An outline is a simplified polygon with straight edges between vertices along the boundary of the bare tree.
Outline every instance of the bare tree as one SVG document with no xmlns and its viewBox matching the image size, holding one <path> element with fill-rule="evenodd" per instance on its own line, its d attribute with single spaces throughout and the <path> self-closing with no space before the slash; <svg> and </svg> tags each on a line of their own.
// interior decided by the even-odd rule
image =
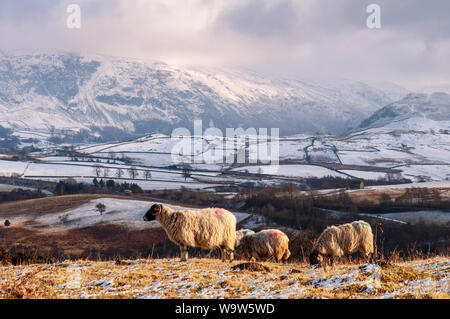
<svg viewBox="0 0 450 319">
<path fill-rule="evenodd" d="M 124 173 L 123 169 L 119 168 L 118 168 L 116 172 L 117 179 L 118 177 L 119 179 L 123 177 L 122 176 L 124 175 Z"/>
<path fill-rule="evenodd" d="M 130 177 L 130 178 L 134 180 L 139 174 L 137 169 L 135 168 L 137 167 L 132 166 L 128 169 L 128 173 Z"/>
<path fill-rule="evenodd" d="M 183 176 L 185 179 L 186 181 L 186 179 L 191 177 L 191 175 L 192 167 L 188 164 L 184 164 L 183 166 L 182 173 L 183 171 Z"/>
<path fill-rule="evenodd" d="M 105 213 L 106 207 L 103 203 L 99 203 L 96 205 L 96 209 L 100 214 L 101 216 L 103 213 L 104 211 Z"/>
<path fill-rule="evenodd" d="M 101 177 L 102 170 L 102 166 L 98 164 L 97 164 L 93 166 L 94 170 L 94 174 L 95 173 L 97 177 Z"/>
<path fill-rule="evenodd" d="M 147 180 L 151 179 L 152 175 L 150 170 L 146 170 L 144 173 L 145 179 Z"/>
<path fill-rule="evenodd" d="M 52 125 L 50 125 L 49 130 L 50 133 L 52 138 L 54 137 L 55 131 L 55 127 Z"/>
</svg>

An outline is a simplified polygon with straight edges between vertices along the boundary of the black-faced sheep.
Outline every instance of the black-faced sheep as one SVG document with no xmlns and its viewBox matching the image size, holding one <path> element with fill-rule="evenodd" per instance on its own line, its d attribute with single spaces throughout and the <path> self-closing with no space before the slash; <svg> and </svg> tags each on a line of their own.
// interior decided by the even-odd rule
<svg viewBox="0 0 450 319">
<path fill-rule="evenodd" d="M 256 233 L 243 236 L 239 244 L 236 249 L 237 253 L 242 257 L 246 259 L 273 259 L 277 262 L 288 259 L 290 255 L 289 246 L 289 238 L 282 231 L 275 229 L 267 229 Z"/>
<path fill-rule="evenodd" d="M 365 221 L 360 220 L 338 226 L 330 226 L 325 229 L 319 237 L 309 257 L 310 263 L 312 265 L 323 264 L 325 257 L 328 257 L 333 265 L 333 257 L 338 257 L 358 251 L 362 252 L 367 258 L 374 252 L 373 237 L 371 226 Z"/>
<path fill-rule="evenodd" d="M 236 244 L 234 245 L 238 246 L 240 241 L 244 236 L 254 234 L 255 232 L 253 230 L 249 229 L 239 229 L 241 230 L 236 231 Z"/>
<path fill-rule="evenodd" d="M 234 258 L 233 252 L 235 247 L 236 233 L 236 218 L 232 213 L 224 209 L 216 208 L 209 208 L 196 211 L 194 210 L 181 210 L 175 211 L 168 207 L 160 204 L 154 204 L 144 216 L 145 221 L 157 220 L 164 228 L 170 240 L 179 246 L 181 251 L 181 261 L 186 261 L 188 257 L 187 247 L 199 247 L 203 249 L 210 249 L 221 248 L 222 259 L 224 262 L 228 251 L 230 262 Z"/>
</svg>

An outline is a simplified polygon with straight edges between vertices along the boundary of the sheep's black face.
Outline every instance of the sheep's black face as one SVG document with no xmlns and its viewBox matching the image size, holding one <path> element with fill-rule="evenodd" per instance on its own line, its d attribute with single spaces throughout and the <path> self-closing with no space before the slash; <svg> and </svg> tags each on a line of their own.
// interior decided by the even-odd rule
<svg viewBox="0 0 450 319">
<path fill-rule="evenodd" d="M 309 260 L 311 265 L 317 265 L 321 263 L 321 259 L 322 259 L 319 253 L 320 252 L 314 251 L 309 255 Z"/>
<path fill-rule="evenodd" d="M 144 221 L 151 221 L 155 220 L 157 215 L 161 213 L 162 209 L 162 205 L 158 204 L 154 204 L 147 212 L 143 217 Z"/>
</svg>

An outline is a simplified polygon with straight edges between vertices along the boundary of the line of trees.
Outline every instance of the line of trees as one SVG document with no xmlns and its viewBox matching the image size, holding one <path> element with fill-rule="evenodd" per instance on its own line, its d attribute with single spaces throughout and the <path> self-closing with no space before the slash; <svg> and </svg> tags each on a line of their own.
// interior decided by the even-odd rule
<svg viewBox="0 0 450 319">
<path fill-rule="evenodd" d="M 142 172 L 142 175 L 145 180 L 149 180 L 152 178 L 152 174 L 150 170 L 137 169 L 134 165 L 126 169 L 120 168 L 112 169 L 114 168 L 107 167 L 97 164 L 93 166 L 94 173 L 97 178 L 103 177 L 104 178 L 115 176 L 119 179 L 125 178 L 126 174 L 131 180 L 137 179 Z M 111 176 L 112 171 L 115 170 L 114 174 Z"/>
<path fill-rule="evenodd" d="M 55 191 L 56 195 L 83 194 L 82 193 L 88 194 L 99 193 L 122 193 L 126 190 L 130 190 L 134 193 L 143 193 L 142 188 L 138 185 L 134 183 L 117 183 L 113 180 L 110 179 L 105 182 L 102 177 L 99 181 L 97 178 L 93 178 L 92 184 L 77 182 L 72 178 L 60 181 L 56 184 Z"/>
</svg>

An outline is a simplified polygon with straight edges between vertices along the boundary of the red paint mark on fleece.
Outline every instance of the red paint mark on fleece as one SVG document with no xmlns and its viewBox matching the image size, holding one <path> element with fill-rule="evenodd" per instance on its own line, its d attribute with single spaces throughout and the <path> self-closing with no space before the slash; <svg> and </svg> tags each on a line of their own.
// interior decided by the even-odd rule
<svg viewBox="0 0 450 319">
<path fill-rule="evenodd" d="M 281 236 L 283 235 L 279 232 L 273 232 L 268 236 L 271 237 L 276 237 Z"/>
<path fill-rule="evenodd" d="M 214 211 L 216 215 L 221 213 L 223 209 L 221 208 L 217 208 L 219 209 L 215 209 L 215 211 Z"/>
</svg>

